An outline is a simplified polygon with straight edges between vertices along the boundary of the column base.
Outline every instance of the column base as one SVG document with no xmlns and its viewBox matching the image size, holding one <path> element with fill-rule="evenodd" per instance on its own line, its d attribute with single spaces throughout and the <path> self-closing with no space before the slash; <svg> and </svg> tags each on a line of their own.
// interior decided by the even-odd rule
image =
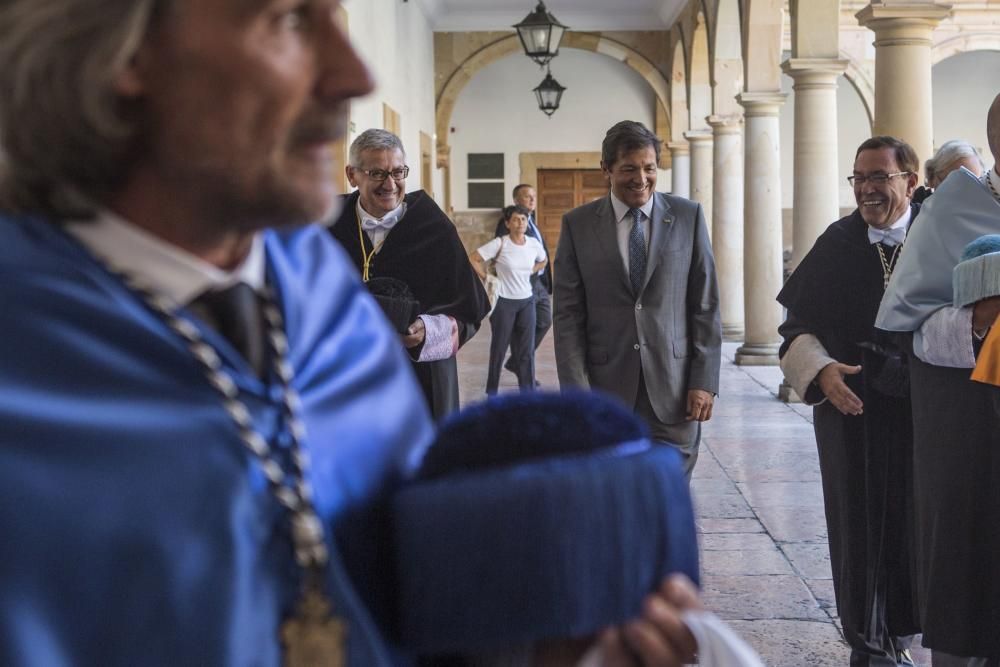
<svg viewBox="0 0 1000 667">
<path fill-rule="evenodd" d="M 731 342 L 742 342 L 744 339 L 744 328 L 740 325 L 732 325 L 722 324 L 722 336 L 724 341 Z"/>
<path fill-rule="evenodd" d="M 735 357 L 735 364 L 739 366 L 775 366 L 779 365 L 778 351 L 780 345 L 776 344 L 745 344 L 737 350 Z"/>
<path fill-rule="evenodd" d="M 783 379 L 778 389 L 778 399 L 786 403 L 802 403 L 802 399 L 798 395 L 796 391 Z"/>
</svg>

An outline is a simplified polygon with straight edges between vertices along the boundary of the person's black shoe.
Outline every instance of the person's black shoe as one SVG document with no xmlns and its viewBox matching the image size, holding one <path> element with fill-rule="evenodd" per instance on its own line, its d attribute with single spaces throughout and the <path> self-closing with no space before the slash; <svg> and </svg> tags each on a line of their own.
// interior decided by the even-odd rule
<svg viewBox="0 0 1000 667">
<path fill-rule="evenodd" d="M 516 374 L 516 370 L 513 365 L 513 357 L 508 357 L 508 358 L 502 367 L 506 370 Z"/>
</svg>

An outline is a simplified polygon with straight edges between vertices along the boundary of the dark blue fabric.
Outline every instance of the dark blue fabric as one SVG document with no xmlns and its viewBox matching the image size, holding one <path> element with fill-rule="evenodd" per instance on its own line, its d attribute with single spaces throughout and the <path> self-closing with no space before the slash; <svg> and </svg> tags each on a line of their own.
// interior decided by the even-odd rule
<svg viewBox="0 0 1000 667">
<path fill-rule="evenodd" d="M 397 494 L 394 510 L 400 583 L 401 630 L 404 644 L 425 653 L 475 652 L 547 639 L 581 637 L 640 615 L 642 600 L 671 572 L 682 572 L 698 582 L 697 544 L 690 500 L 678 453 L 669 448 L 659 447 L 625 457 L 581 456 L 529 463 L 511 468 L 471 473 L 415 485 Z"/>
<path fill-rule="evenodd" d="M 640 422 L 603 396 L 586 394 L 548 395 L 539 393 L 502 396 L 453 417 L 429 452 L 424 481 L 411 484 L 395 495 L 393 509 L 399 589 L 400 629 L 404 644 L 422 653 L 479 652 L 549 639 L 585 636 L 639 615 L 643 599 L 671 572 L 681 572 L 699 582 L 697 544 L 690 494 L 676 450 L 651 446 Z"/>
<path fill-rule="evenodd" d="M 433 446 L 426 454 L 419 473 L 420 478 L 430 478 L 465 470 L 472 470 L 500 466 L 565 454 L 582 453 L 613 447 L 619 443 L 642 439 L 648 436 L 648 427 L 614 398 L 599 392 L 572 390 L 561 393 L 549 392 L 510 393 L 468 406 L 445 421 Z"/>
<path fill-rule="evenodd" d="M 257 463 L 245 450 L 218 397 L 179 338 L 129 290 L 53 224 L 41 220 L 0 218 L 0 312 L 4 312 L 5 336 L 0 361 L 0 665 L 278 665 L 278 626 L 296 599 L 299 575 L 291 553 L 287 520 L 267 490 Z M 371 568 L 387 551 L 377 510 L 388 491 L 414 470 L 431 435 L 431 423 L 398 340 L 326 231 L 304 228 L 266 235 L 268 272 L 285 316 L 296 389 L 301 393 L 318 511 L 337 537 L 328 581 L 335 612 L 347 620 L 349 665 L 379 665 L 388 660 L 380 631 L 364 606 L 386 596 L 377 584 L 386 577 Z M 204 339 L 218 349 L 260 431 L 285 454 L 290 439 L 280 414 L 280 388 L 259 378 L 221 336 L 202 326 Z"/>
</svg>

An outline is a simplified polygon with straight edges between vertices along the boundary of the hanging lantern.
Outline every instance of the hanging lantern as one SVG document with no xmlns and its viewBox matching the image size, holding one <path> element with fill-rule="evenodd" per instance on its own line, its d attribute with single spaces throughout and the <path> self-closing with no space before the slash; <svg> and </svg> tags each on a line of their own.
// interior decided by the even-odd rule
<svg viewBox="0 0 1000 667">
<path fill-rule="evenodd" d="M 535 10 L 519 23 L 513 26 L 516 29 L 526 55 L 540 65 L 544 66 L 553 58 L 558 55 L 559 46 L 564 33 L 568 28 L 563 25 L 548 12 L 543 2 L 540 0 Z"/>
<path fill-rule="evenodd" d="M 550 71 L 547 71 L 546 77 L 534 90 L 540 110 L 550 117 L 559 107 L 562 95 L 566 88 L 557 82 L 552 76 Z"/>
</svg>

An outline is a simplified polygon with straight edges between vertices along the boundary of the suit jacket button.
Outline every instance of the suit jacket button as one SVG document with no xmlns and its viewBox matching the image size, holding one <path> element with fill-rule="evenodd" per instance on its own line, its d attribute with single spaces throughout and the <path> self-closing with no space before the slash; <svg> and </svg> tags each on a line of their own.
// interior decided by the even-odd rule
<svg viewBox="0 0 1000 667">
<path fill-rule="evenodd" d="M 637 343 L 633 345 L 635 350 L 639 350 L 640 348 L 640 344 Z"/>
<path fill-rule="evenodd" d="M 636 306 L 635 308 L 637 311 L 642 310 L 642 304 L 636 304 Z"/>
</svg>

